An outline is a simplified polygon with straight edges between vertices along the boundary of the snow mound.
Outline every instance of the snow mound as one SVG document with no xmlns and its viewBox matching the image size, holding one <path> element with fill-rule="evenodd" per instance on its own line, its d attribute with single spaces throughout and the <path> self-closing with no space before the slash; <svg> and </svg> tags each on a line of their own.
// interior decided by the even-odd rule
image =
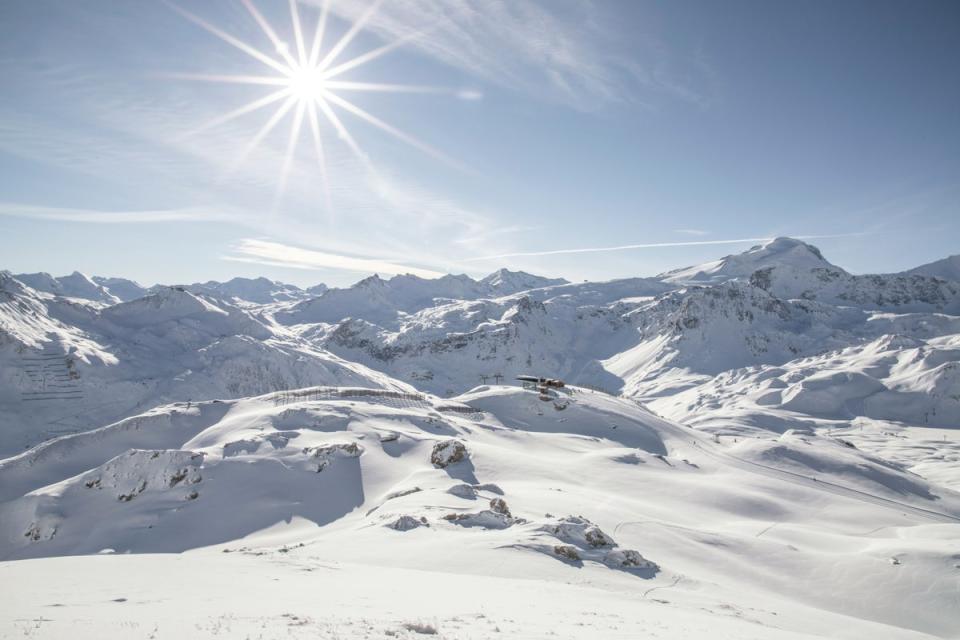
<svg viewBox="0 0 960 640">
<path fill-rule="evenodd" d="M 556 524 L 545 525 L 541 530 L 546 531 L 565 542 L 574 544 L 578 546 L 595 548 L 600 547 L 612 547 L 616 545 L 611 537 L 606 534 L 598 527 L 586 519 L 578 516 L 568 516 L 559 520 Z"/>
<path fill-rule="evenodd" d="M 823 371 L 807 377 L 785 389 L 781 394 L 780 406 L 787 410 L 810 413 L 815 413 L 828 417 L 850 417 L 863 414 L 864 402 L 867 397 L 886 390 L 885 386 L 874 378 L 863 373 L 851 371 Z"/>
<path fill-rule="evenodd" d="M 465 527 L 477 527 L 485 529 L 506 529 L 514 524 L 516 520 L 508 515 L 491 510 L 483 510 L 476 513 L 462 513 L 448 514 L 444 516 L 444 520 Z"/>
<path fill-rule="evenodd" d="M 657 564 L 646 559 L 638 551 L 620 548 L 615 541 L 587 519 L 580 516 L 568 516 L 542 526 L 537 530 L 558 541 L 554 543 L 535 542 L 525 545 L 529 548 L 555 557 L 569 563 L 580 566 L 585 561 L 594 562 L 618 569 L 639 572 L 646 578 L 651 578 L 661 569 Z"/>
<path fill-rule="evenodd" d="M 927 500 L 935 499 L 930 485 L 921 478 L 906 471 L 902 466 L 864 453 L 842 440 L 805 433 L 787 432 L 775 441 L 751 439 L 738 444 L 730 452 L 737 457 L 765 467 L 786 470 L 808 479 L 850 487 L 868 494 L 896 498 L 919 498 Z"/>
<path fill-rule="evenodd" d="M 466 484 L 458 484 L 449 488 L 447 492 L 452 495 L 465 499 L 472 500 L 476 499 L 477 495 L 477 490 L 472 485 Z"/>
<path fill-rule="evenodd" d="M 187 451 L 173 450 L 131 450 L 111 460 L 84 476 L 81 480 L 85 488 L 101 490 L 108 489 L 113 491 L 120 502 L 128 502 L 148 490 L 164 490 L 176 487 L 178 484 L 191 485 L 201 482 L 200 468 L 205 454 Z"/>
<path fill-rule="evenodd" d="M 417 518 L 407 515 L 403 515 L 386 525 L 387 527 L 397 531 L 409 531 L 421 527 L 428 527 L 429 525 L 424 518 Z"/>
<path fill-rule="evenodd" d="M 551 401 L 549 408 L 543 408 L 544 403 L 535 392 L 513 387 L 490 387 L 477 389 L 455 399 L 492 415 L 505 427 L 522 431 L 552 433 L 575 432 L 579 434 L 656 454 L 667 454 L 667 447 L 662 433 L 657 431 L 658 419 L 637 403 L 626 403 L 608 396 L 573 387 L 562 390 L 559 394 L 568 405 L 562 412 L 556 412 Z"/>
<path fill-rule="evenodd" d="M 363 452 L 363 448 L 355 443 L 339 443 L 314 447 L 308 447 L 303 449 L 303 453 L 307 454 L 316 463 L 316 471 L 319 473 L 325 470 L 338 459 L 350 459 L 359 457 Z"/>
</svg>

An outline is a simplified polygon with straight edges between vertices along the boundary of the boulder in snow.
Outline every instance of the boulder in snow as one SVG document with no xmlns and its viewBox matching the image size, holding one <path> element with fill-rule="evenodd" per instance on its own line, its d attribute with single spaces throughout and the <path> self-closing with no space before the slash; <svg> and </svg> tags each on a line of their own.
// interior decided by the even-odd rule
<svg viewBox="0 0 960 640">
<path fill-rule="evenodd" d="M 645 558 L 635 550 L 630 550 L 615 548 L 606 553 L 603 559 L 604 564 L 616 568 L 639 569 L 650 569 L 655 570 L 659 568 L 657 564 L 650 561 Z"/>
<path fill-rule="evenodd" d="M 445 468 L 450 465 L 461 461 L 468 457 L 468 452 L 466 446 L 461 442 L 457 440 L 448 440 L 436 444 L 433 448 L 431 455 L 431 462 L 435 468 Z"/>
<path fill-rule="evenodd" d="M 617 545 L 612 538 L 595 525 L 585 518 L 577 516 L 567 516 L 555 524 L 546 525 L 543 530 L 566 542 L 570 542 L 580 546 L 593 548 L 604 547 L 613 547 Z"/>
<path fill-rule="evenodd" d="M 321 472 L 332 464 L 336 459 L 353 458 L 359 457 L 362 453 L 363 449 L 359 444 L 351 442 L 352 443 L 342 443 L 327 445 L 316 447 L 307 447 L 302 452 L 316 460 L 316 472 Z"/>
<path fill-rule="evenodd" d="M 424 517 L 419 518 L 419 519 L 409 515 L 403 515 L 398 518 L 387 525 L 387 527 L 398 531 L 407 531 L 424 526 L 429 526 Z"/>
</svg>

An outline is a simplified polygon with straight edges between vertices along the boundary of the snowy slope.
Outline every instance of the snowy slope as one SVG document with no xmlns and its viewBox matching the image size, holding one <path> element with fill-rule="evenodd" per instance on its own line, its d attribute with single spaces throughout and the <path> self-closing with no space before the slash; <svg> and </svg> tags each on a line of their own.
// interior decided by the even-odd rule
<svg viewBox="0 0 960 640">
<path fill-rule="evenodd" d="M 497 374 L 510 379 L 519 374 L 538 371 L 597 386 L 618 386 L 618 381 L 600 367 L 599 359 L 618 353 L 633 343 L 635 333 L 623 315 L 634 306 L 619 302 L 585 307 L 575 298 L 562 295 L 539 301 L 532 295 L 519 295 L 492 300 L 452 303 L 421 311 L 404 319 L 396 330 L 363 320 L 342 321 L 331 330 L 316 333 L 324 347 L 350 360 L 361 362 L 430 391 L 447 395 L 461 391 Z"/>
<path fill-rule="evenodd" d="M 914 268 L 904 272 L 907 275 L 918 275 L 938 278 L 956 282 L 960 282 L 960 254 L 958 254 Z"/>
<path fill-rule="evenodd" d="M 137 282 L 126 278 L 93 276 L 91 279 L 97 284 L 106 289 L 109 293 L 120 301 L 125 302 L 147 295 L 148 289 Z"/>
<path fill-rule="evenodd" d="M 681 376 L 688 384 L 677 393 L 661 394 L 654 385 L 638 385 L 634 394 L 648 399 L 655 411 L 709 431 L 748 437 L 759 430 L 781 432 L 791 428 L 834 433 L 866 449 L 890 459 L 949 487 L 960 488 L 960 442 L 955 431 L 960 421 L 960 342 L 956 334 L 960 327 L 960 319 L 953 319 L 950 335 L 938 336 L 933 332 L 924 339 L 891 332 L 864 343 L 813 356 L 793 359 L 776 366 L 755 366 L 727 371 L 712 377 Z M 880 330 L 903 329 L 903 323 L 889 324 L 890 318 L 873 318 Z M 663 375 L 668 379 L 679 374 L 672 372 Z"/>
<path fill-rule="evenodd" d="M 516 387 L 480 387 L 454 399 L 358 389 L 310 388 L 237 401 L 170 405 L 89 433 L 62 437 L 0 463 L 0 553 L 5 558 L 49 558 L 0 564 L 19 586 L 4 580 L 3 598 L 32 615 L 38 602 L 59 602 L 44 630 L 50 636 L 96 637 L 117 628 L 116 617 L 102 614 L 96 599 L 118 606 L 158 637 L 172 637 L 192 626 L 191 635 L 241 635 L 278 623 L 283 634 L 405 634 L 432 628 L 444 637 L 639 637 L 653 625 L 667 636 L 901 638 L 950 637 L 960 632 L 954 599 L 960 496 L 831 438 L 800 434 L 717 444 L 693 430 L 657 417 L 633 402 L 576 388 L 558 392 L 548 402 Z M 275 596 L 247 602 L 241 592 L 251 583 L 261 595 L 275 577 L 286 587 L 281 611 Z M 188 552 L 170 560 L 176 580 L 146 553 Z M 89 564 L 63 555 L 125 552 Z M 406 602 L 403 591 L 437 599 L 429 609 Z M 459 595 L 449 610 L 436 607 L 452 589 Z M 0 614 L 0 624 L 18 630 L 12 613 Z M 64 584 L 90 598 L 90 605 L 64 591 Z M 132 572 L 152 577 L 133 583 L 119 574 Z M 214 592 L 210 574 L 230 576 Z M 496 594 L 517 593 L 512 606 Z M 221 619 L 243 601 L 235 618 Z M 39 579 L 22 584 L 28 570 Z"/>
<path fill-rule="evenodd" d="M 219 299 L 196 295 L 180 288 L 168 288 L 135 300 L 103 308 L 34 291 L 7 274 L 0 275 L 0 453 L 11 453 L 52 435 L 88 429 L 169 401 L 243 397 L 273 390 L 313 384 L 356 384 L 387 388 L 407 387 L 360 365 L 344 361 L 292 335 L 262 323 L 250 313 Z"/>
<path fill-rule="evenodd" d="M 862 434 L 857 442 L 942 482 L 958 487 L 960 476 L 953 469 L 960 453 L 960 439 L 954 432 L 936 435 L 938 442 L 931 445 L 934 429 L 956 427 L 959 401 L 953 373 L 960 359 L 954 347 L 960 333 L 956 284 L 920 275 L 853 276 L 827 262 L 816 248 L 798 241 L 780 239 L 689 272 L 710 274 L 712 284 L 682 285 L 668 281 L 642 279 L 545 287 L 514 296 L 463 301 L 435 301 L 434 306 L 404 314 L 377 314 L 384 306 L 335 323 L 290 325 L 304 338 L 346 358 L 440 395 L 456 394 L 477 384 L 529 373 L 553 376 L 641 398 L 664 414 L 705 428 L 729 433 L 761 430 L 778 433 L 794 427 L 830 430 L 844 426 Z M 893 368 L 832 356 L 835 352 L 867 353 L 881 344 L 888 345 L 880 359 L 903 363 Z"/>
<path fill-rule="evenodd" d="M 330 288 L 326 285 L 322 283 L 306 288 L 304 291 L 311 296 L 319 296 L 326 292 Z"/>
</svg>

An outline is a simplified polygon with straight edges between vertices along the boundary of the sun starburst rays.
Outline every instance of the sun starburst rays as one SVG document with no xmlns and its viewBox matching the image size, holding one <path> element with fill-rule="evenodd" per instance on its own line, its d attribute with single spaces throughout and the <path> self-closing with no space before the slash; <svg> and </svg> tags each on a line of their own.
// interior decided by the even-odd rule
<svg viewBox="0 0 960 640">
<path fill-rule="evenodd" d="M 298 0 L 288 0 L 294 47 L 293 51 L 251 0 L 239 0 L 274 48 L 274 54 L 256 48 L 181 7 L 171 4 L 172 8 L 192 22 L 271 69 L 273 75 L 247 74 L 179 73 L 167 75 L 180 80 L 279 87 L 275 91 L 220 115 L 190 132 L 192 134 L 216 127 L 278 103 L 276 108 L 231 164 L 230 171 L 236 170 L 289 113 L 292 117 L 277 184 L 275 203 L 281 199 L 290 177 L 301 136 L 307 128 L 319 166 L 319 174 L 326 210 L 332 213 L 332 202 L 328 171 L 327 152 L 321 116 L 336 135 L 369 170 L 374 171 L 369 159 L 336 112 L 334 106 L 400 141 L 452 165 L 456 163 L 436 149 L 375 116 L 342 96 L 342 92 L 435 93 L 456 93 L 444 88 L 383 82 L 364 82 L 341 79 L 342 74 L 380 58 L 421 34 L 415 33 L 385 44 L 345 61 L 339 61 L 340 56 L 374 16 L 382 0 L 374 0 L 325 53 L 324 42 L 329 20 L 329 0 L 322 2 L 312 39 L 305 38 Z"/>
</svg>

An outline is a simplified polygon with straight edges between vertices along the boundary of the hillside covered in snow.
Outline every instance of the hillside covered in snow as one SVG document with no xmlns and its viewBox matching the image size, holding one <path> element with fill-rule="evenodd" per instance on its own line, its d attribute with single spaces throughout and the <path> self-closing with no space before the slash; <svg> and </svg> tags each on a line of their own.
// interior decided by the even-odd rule
<svg viewBox="0 0 960 640">
<path fill-rule="evenodd" d="M 59 614 L 46 628 L 63 633 L 90 593 L 83 572 L 106 572 L 110 585 L 101 608 L 128 602 L 123 612 L 152 620 L 168 636 L 220 622 L 233 633 L 247 634 L 261 625 L 318 633 L 359 625 L 378 635 L 404 634 L 421 625 L 449 637 L 533 636 L 547 631 L 569 638 L 571 625 L 592 637 L 635 637 L 652 624 L 696 637 L 797 637 L 802 634 L 848 637 L 933 637 L 955 633 L 956 531 L 960 524 L 960 495 L 833 438 L 793 432 L 770 439 L 717 442 L 696 430 L 657 417 L 633 401 L 574 387 L 553 392 L 547 402 L 519 388 L 482 386 L 455 398 L 349 388 L 309 388 L 236 401 L 168 405 L 95 430 L 51 441 L 0 463 L 0 539 L 5 559 L 48 558 L 6 564 L 8 579 L 25 579 L 27 570 L 70 569 L 56 579 Z M 244 576 L 269 575 L 293 590 L 252 601 L 223 581 L 251 584 Z M 362 594 L 384 597 L 368 576 L 375 567 L 379 579 L 417 592 L 419 605 L 397 594 L 368 608 Z M 172 597 L 177 613 L 132 586 L 131 573 L 151 574 L 151 592 Z M 161 570 L 153 554 L 184 553 L 174 572 Z M 19 591 L 11 597 L 16 609 L 35 615 L 37 605 Z M 513 592 L 525 584 L 522 597 L 502 601 L 491 592 Z M 309 605 L 319 594 L 337 607 Z M 269 581 L 254 588 L 261 595 L 274 593 Z M 98 629 L 114 629 L 107 614 Z"/>
<path fill-rule="evenodd" d="M 741 253 L 650 277 L 579 283 L 502 270 L 485 277 L 370 276 L 347 288 L 297 287 L 263 278 L 149 287 L 118 277 L 0 273 L 0 566 L 9 613 L 0 614 L 0 629 L 23 636 L 38 631 L 55 637 L 206 636 L 331 637 L 353 628 L 353 637 L 644 637 L 656 628 L 667 638 L 934 638 L 960 635 L 956 593 L 960 563 L 960 285 L 950 259 L 898 274 L 853 275 L 801 240 L 778 238 Z M 514 379 L 520 373 L 562 379 L 567 386 L 525 390 Z"/>
</svg>

